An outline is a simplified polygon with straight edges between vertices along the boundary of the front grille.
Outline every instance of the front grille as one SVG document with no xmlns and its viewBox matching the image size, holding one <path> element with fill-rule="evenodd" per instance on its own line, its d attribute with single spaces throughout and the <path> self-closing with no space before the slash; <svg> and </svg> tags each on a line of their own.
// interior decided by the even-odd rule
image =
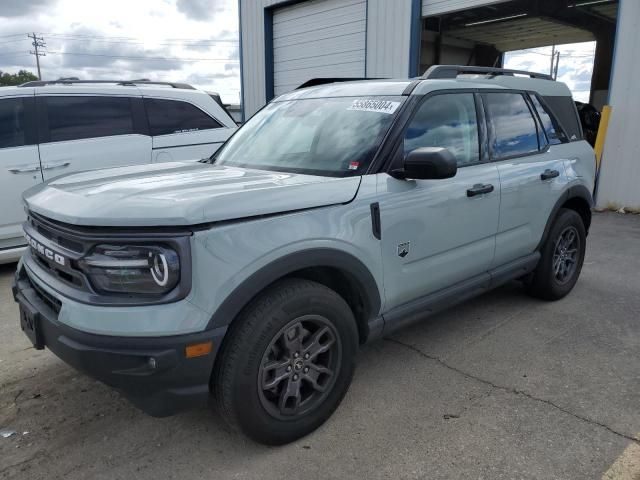
<svg viewBox="0 0 640 480">
<path fill-rule="evenodd" d="M 83 284 L 82 280 L 79 273 L 78 274 L 70 273 L 61 269 L 57 267 L 55 263 L 48 260 L 36 254 L 35 255 L 32 249 L 32 257 L 39 266 L 44 269 L 57 278 L 70 285 L 80 288 L 82 288 Z"/>
<path fill-rule="evenodd" d="M 74 237 L 73 233 L 57 225 L 50 220 L 30 212 L 25 229 L 26 233 L 32 237 L 37 233 L 40 237 L 34 239 L 38 242 L 43 243 L 54 252 L 64 256 L 64 264 L 62 265 L 53 258 L 48 257 L 32 245 L 30 247 L 31 259 L 41 268 L 49 274 L 67 285 L 80 290 L 89 291 L 88 281 L 83 273 L 77 268 L 77 259 L 83 255 L 88 247 Z M 40 242 L 44 237 L 48 242 Z"/>
<path fill-rule="evenodd" d="M 31 281 L 27 274 L 26 279 L 29 283 L 38 297 L 52 310 L 57 314 L 59 314 L 62 305 L 60 300 L 49 294 L 35 283 Z"/>
<path fill-rule="evenodd" d="M 62 236 L 41 225 L 37 225 L 37 231 L 46 238 L 69 250 L 71 250 L 80 253 L 83 251 L 83 247 L 82 243 L 74 241 L 64 236 Z M 32 220 L 32 224 L 35 223 L 37 224 L 37 220 Z"/>
</svg>

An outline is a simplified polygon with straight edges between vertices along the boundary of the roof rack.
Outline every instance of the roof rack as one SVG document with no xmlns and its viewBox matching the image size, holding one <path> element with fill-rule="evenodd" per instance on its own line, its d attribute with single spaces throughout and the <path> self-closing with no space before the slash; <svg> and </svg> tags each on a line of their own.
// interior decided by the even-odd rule
<svg viewBox="0 0 640 480">
<path fill-rule="evenodd" d="M 372 80 L 378 80 L 381 78 L 375 78 L 353 77 L 349 78 L 343 77 L 333 77 L 329 78 L 313 78 L 303 83 L 296 88 L 296 90 L 309 87 L 329 84 L 334 83 L 355 81 Z"/>
<path fill-rule="evenodd" d="M 490 67 L 453 65 L 433 65 L 419 78 L 426 79 L 450 79 L 455 78 L 459 75 L 464 74 L 483 74 L 493 76 L 504 75 L 508 76 L 521 75 L 527 76 L 533 78 L 549 80 L 554 80 L 551 76 L 547 74 L 518 70 Z"/>
<path fill-rule="evenodd" d="M 80 80 L 73 78 L 62 78 L 57 80 L 50 80 L 44 81 L 40 80 L 27 82 L 18 86 L 23 87 L 38 87 L 50 85 L 92 84 L 114 84 L 124 86 L 147 85 L 166 85 L 175 88 L 195 90 L 194 86 L 184 83 L 167 82 L 157 81 L 151 81 L 147 79 L 127 80 Z"/>
</svg>

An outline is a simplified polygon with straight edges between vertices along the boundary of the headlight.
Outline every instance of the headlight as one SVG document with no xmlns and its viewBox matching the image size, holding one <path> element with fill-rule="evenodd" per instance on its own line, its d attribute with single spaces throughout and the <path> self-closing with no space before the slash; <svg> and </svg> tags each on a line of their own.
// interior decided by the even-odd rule
<svg viewBox="0 0 640 480">
<path fill-rule="evenodd" d="M 101 293 L 165 294 L 172 290 L 177 285 L 180 275 L 180 263 L 178 254 L 170 248 L 163 246 L 112 245 L 102 244 L 93 248 L 89 255 L 78 262 L 79 267 L 85 272 L 94 288 Z"/>
</svg>

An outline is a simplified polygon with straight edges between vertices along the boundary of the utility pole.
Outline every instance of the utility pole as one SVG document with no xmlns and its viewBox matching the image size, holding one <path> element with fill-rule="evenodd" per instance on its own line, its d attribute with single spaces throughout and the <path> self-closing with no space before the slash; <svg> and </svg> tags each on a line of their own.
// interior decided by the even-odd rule
<svg viewBox="0 0 640 480">
<path fill-rule="evenodd" d="M 557 51 L 556 54 L 555 64 L 553 74 L 553 79 L 556 80 L 557 78 L 558 70 L 560 55 L 560 51 Z"/>
<path fill-rule="evenodd" d="M 27 34 L 28 38 L 33 39 L 32 44 L 34 48 L 34 51 L 30 51 L 30 54 L 35 55 L 37 67 L 38 79 L 41 80 L 41 74 L 39 58 L 42 56 L 46 56 L 46 53 L 38 50 L 38 48 L 42 48 L 47 47 L 43 37 L 37 37 L 34 31 L 31 35 Z"/>
<path fill-rule="evenodd" d="M 550 66 L 550 71 L 549 75 L 553 77 L 554 69 L 554 64 L 556 55 L 555 48 L 555 43 L 552 47 L 551 59 Z"/>
</svg>

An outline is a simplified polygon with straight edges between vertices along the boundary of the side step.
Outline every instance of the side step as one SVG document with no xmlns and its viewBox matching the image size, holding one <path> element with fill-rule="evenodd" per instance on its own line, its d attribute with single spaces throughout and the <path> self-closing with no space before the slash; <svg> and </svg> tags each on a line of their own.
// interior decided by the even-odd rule
<svg viewBox="0 0 640 480">
<path fill-rule="evenodd" d="M 394 308 L 383 315 L 384 323 L 382 335 L 386 335 L 425 318 L 428 316 L 470 299 L 510 281 L 521 277 L 533 271 L 536 267 L 541 256 L 539 252 L 535 252 L 529 255 L 454 285 L 430 294 Z"/>
</svg>

